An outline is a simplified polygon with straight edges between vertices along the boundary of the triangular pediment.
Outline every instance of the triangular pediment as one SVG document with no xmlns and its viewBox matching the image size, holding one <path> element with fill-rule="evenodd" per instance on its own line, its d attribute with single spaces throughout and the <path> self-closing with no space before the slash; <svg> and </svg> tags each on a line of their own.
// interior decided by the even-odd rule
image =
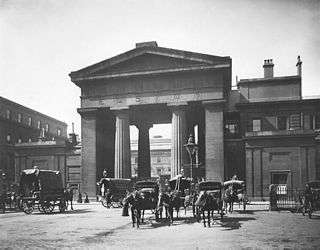
<svg viewBox="0 0 320 250">
<path fill-rule="evenodd" d="M 166 69 L 179 68 L 184 68 L 188 67 L 204 65 L 208 65 L 208 63 L 191 60 L 183 59 L 173 57 L 151 54 L 147 53 L 132 58 L 127 60 L 111 66 L 97 71 L 92 74 L 98 75 L 103 74 L 111 74 L 124 73 L 135 72 L 150 71 Z"/>
<path fill-rule="evenodd" d="M 184 51 L 158 47 L 144 47 L 131 50 L 119 55 L 71 73 L 70 75 L 73 80 L 79 77 L 83 79 L 88 77 L 88 78 L 96 76 L 111 76 L 128 73 L 151 72 L 166 70 L 174 70 L 211 66 L 223 63 L 229 63 L 230 59 L 229 57 L 222 57 L 203 54 Z"/>
</svg>

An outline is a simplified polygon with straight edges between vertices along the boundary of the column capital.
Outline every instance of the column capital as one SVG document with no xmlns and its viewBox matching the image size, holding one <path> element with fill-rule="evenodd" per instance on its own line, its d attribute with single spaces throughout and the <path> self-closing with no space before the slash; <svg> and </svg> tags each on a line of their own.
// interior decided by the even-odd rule
<svg viewBox="0 0 320 250">
<path fill-rule="evenodd" d="M 147 129 L 149 130 L 152 126 L 153 128 L 153 124 L 152 122 L 144 121 L 135 121 L 134 124 L 139 130 L 142 129 L 142 130 Z"/>
<path fill-rule="evenodd" d="M 218 99 L 214 100 L 210 100 L 202 101 L 202 105 L 206 108 L 221 110 L 221 109 L 225 107 L 224 106 L 226 102 L 226 100 L 224 99 Z"/>
<path fill-rule="evenodd" d="M 78 108 L 77 111 L 81 116 L 82 117 L 90 117 L 95 118 L 97 116 L 98 108 Z"/>
<path fill-rule="evenodd" d="M 122 117 L 123 118 L 128 116 L 129 114 L 129 109 L 112 109 L 112 111 L 114 114 L 115 115 L 119 117 Z"/>
<path fill-rule="evenodd" d="M 179 110 L 186 111 L 188 108 L 189 107 L 187 102 L 182 102 L 180 103 L 167 103 L 167 107 L 168 105 L 169 109 L 174 110 Z"/>
</svg>

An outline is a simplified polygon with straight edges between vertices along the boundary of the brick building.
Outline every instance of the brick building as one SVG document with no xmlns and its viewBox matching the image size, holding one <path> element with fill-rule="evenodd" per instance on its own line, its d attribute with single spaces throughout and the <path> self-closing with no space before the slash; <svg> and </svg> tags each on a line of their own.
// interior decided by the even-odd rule
<svg viewBox="0 0 320 250">
<path fill-rule="evenodd" d="M 51 142 L 46 142 L 47 146 L 59 145 L 64 143 L 67 138 L 67 124 L 53 118 L 21 105 L 0 96 L 0 167 L 1 171 L 7 174 L 7 178 L 12 183 L 15 179 L 15 157 L 16 149 L 20 149 L 28 144 L 38 147 L 40 142 L 38 142 L 40 134 L 42 134 L 43 139 Z M 25 152 L 25 158 L 19 158 L 18 162 L 20 162 L 18 168 L 30 167 L 34 164 L 41 164 L 41 159 L 38 160 L 29 158 L 29 153 Z"/>
</svg>

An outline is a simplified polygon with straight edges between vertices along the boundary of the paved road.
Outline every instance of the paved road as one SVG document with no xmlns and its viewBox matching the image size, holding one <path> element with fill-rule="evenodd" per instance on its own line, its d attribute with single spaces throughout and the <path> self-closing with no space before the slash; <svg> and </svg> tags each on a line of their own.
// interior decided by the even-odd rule
<svg viewBox="0 0 320 250">
<path fill-rule="evenodd" d="M 138 229 L 133 229 L 129 217 L 121 217 L 121 209 L 107 209 L 98 204 L 82 205 L 75 205 L 75 210 L 63 214 L 57 213 L 49 215 L 37 213 L 26 215 L 22 213 L 14 213 L 0 214 L 0 249 L 19 249 L 24 248 L 35 249 L 44 248 L 48 249 L 58 248 L 67 249 L 71 248 L 80 249 L 237 249 L 241 248 L 268 249 L 272 248 L 279 249 L 289 248 L 304 249 L 319 249 L 320 243 L 320 215 L 310 219 L 299 214 L 288 212 L 269 212 L 262 206 L 249 206 L 249 210 L 245 213 L 237 211 L 221 220 L 217 219 L 212 227 L 204 228 L 202 224 L 195 222 L 189 210 L 186 216 L 181 212 L 181 218 L 170 227 L 164 222 L 156 223 L 150 213 L 146 215 L 147 221 Z"/>
</svg>

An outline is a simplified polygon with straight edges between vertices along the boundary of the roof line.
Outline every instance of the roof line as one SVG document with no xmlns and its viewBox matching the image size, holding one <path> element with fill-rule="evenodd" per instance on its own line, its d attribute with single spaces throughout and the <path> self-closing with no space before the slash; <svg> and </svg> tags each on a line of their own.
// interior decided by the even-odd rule
<svg viewBox="0 0 320 250">
<path fill-rule="evenodd" d="M 5 102 L 16 105 L 17 106 L 24 109 L 36 114 L 40 115 L 44 117 L 53 121 L 55 121 L 63 124 L 67 126 L 67 123 L 64 122 L 49 116 L 39 112 L 33 109 L 27 107 L 15 102 L 5 98 L 1 96 L 0 97 L 0 101 L 1 99 Z"/>
</svg>

